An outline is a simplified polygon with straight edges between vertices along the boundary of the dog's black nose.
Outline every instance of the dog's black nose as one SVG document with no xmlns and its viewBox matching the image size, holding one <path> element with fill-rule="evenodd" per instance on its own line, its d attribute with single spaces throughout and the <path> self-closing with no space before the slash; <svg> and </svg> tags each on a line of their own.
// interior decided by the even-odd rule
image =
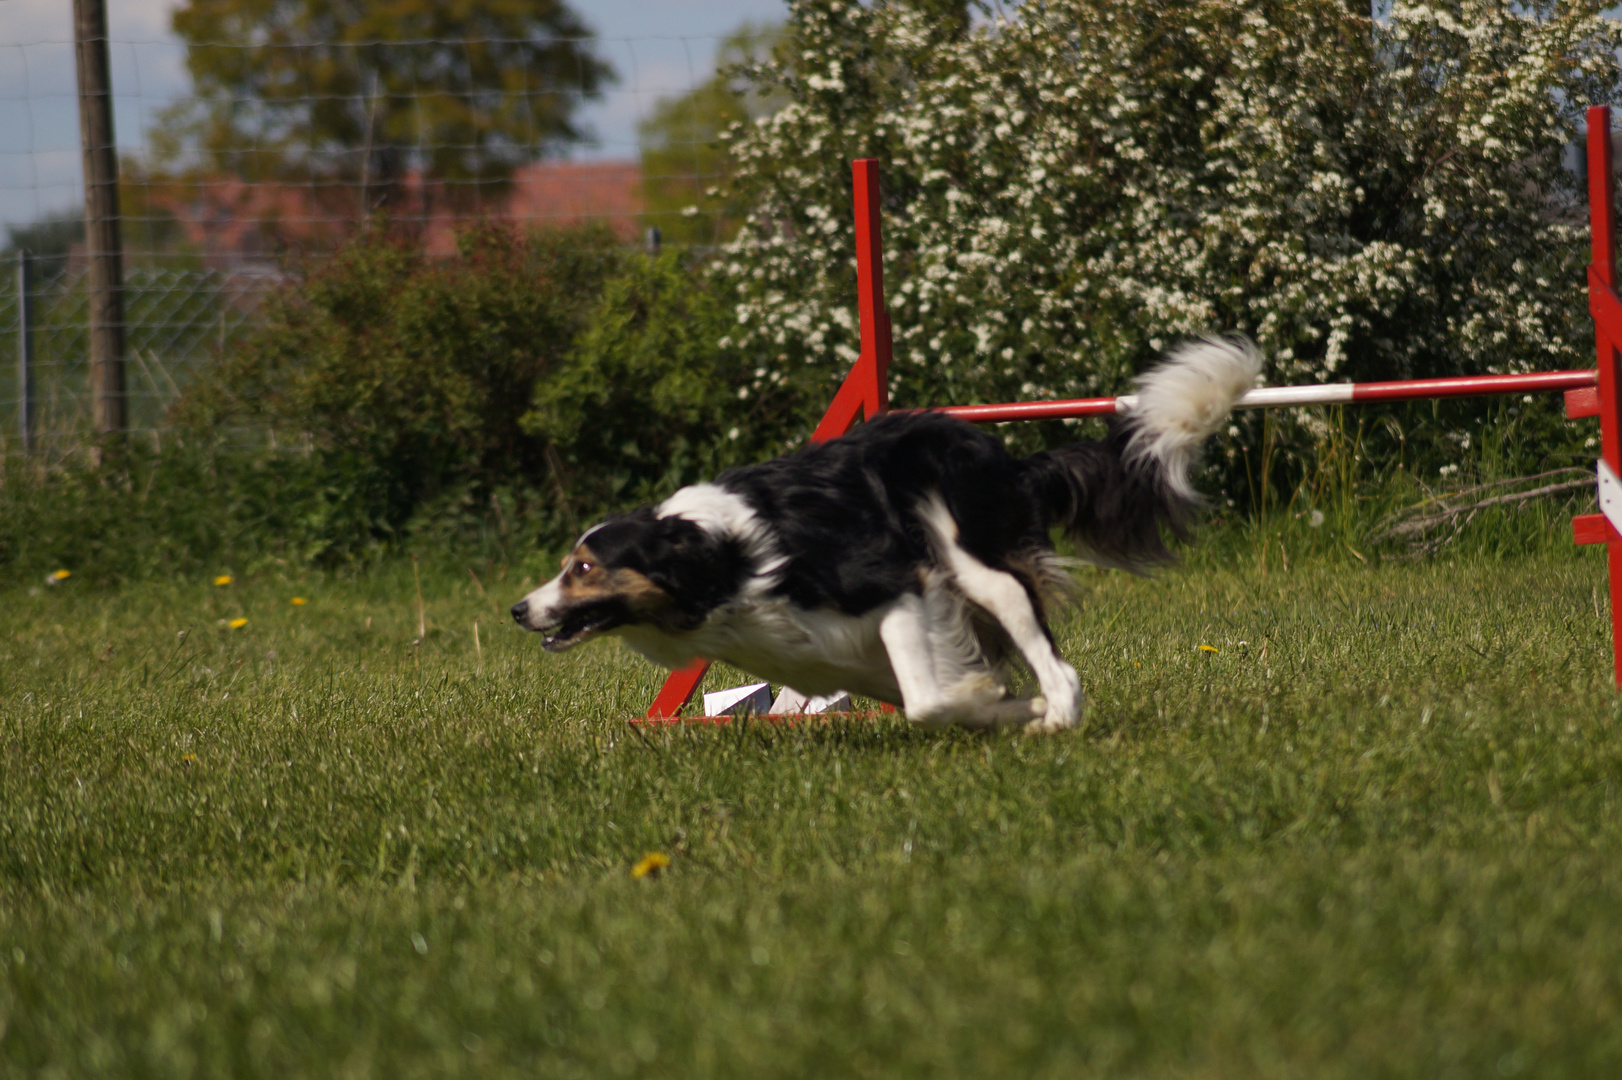
<svg viewBox="0 0 1622 1080">
<path fill-rule="evenodd" d="M 523 624 L 528 614 L 529 605 L 527 600 L 521 600 L 512 606 L 511 611 L 513 617 L 518 624 Z"/>
</svg>

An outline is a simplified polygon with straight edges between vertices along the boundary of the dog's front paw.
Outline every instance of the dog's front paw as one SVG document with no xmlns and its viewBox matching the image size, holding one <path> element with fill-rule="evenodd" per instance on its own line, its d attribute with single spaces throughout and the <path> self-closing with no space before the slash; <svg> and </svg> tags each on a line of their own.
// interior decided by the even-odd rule
<svg viewBox="0 0 1622 1080">
<path fill-rule="evenodd" d="M 1056 717 L 1049 715 L 1029 722 L 1024 729 L 1025 734 L 1034 735 L 1048 734 L 1075 728 L 1079 725 L 1079 717 Z"/>
<path fill-rule="evenodd" d="M 989 705 L 977 705 L 972 713 L 965 713 L 960 721 L 965 727 L 991 727 L 1028 725 L 1032 718 L 1044 716 L 1046 710 L 1045 699 L 1007 698 Z"/>
<path fill-rule="evenodd" d="M 1045 699 L 1039 698 L 1033 700 L 1033 704 L 1045 702 L 1045 709 L 1023 729 L 1028 734 L 1043 734 L 1073 729 L 1079 726 L 1084 709 L 1085 698 L 1078 685 L 1070 692 Z"/>
</svg>

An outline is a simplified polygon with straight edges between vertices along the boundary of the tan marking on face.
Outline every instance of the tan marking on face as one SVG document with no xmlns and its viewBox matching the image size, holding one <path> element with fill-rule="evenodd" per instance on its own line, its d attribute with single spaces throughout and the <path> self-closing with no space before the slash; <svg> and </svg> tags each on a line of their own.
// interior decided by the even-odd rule
<svg viewBox="0 0 1622 1080">
<path fill-rule="evenodd" d="M 612 598 L 622 599 L 633 612 L 651 615 L 669 607 L 672 601 L 670 595 L 641 573 L 627 567 L 604 567 L 586 544 L 580 544 L 563 560 L 564 572 L 559 586 L 563 599 L 572 605 Z"/>
</svg>

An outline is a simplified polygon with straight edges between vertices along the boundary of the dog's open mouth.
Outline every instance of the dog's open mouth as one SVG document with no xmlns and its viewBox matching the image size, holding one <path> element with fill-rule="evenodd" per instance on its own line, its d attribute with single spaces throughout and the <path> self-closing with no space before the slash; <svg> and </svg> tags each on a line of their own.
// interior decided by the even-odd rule
<svg viewBox="0 0 1622 1080">
<path fill-rule="evenodd" d="M 564 651 L 601 632 L 610 629 L 624 621 L 622 614 L 615 605 L 593 605 L 564 613 L 554 625 L 538 628 L 543 637 L 543 648 L 550 653 Z"/>
</svg>

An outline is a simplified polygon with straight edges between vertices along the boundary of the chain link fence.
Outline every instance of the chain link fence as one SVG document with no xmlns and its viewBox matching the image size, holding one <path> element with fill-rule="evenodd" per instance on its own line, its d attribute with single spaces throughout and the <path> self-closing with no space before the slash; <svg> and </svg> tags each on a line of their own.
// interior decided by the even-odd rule
<svg viewBox="0 0 1622 1080">
<path fill-rule="evenodd" d="M 82 447 L 91 428 L 88 329 L 88 273 L 61 260 L 33 259 L 25 276 L 21 256 L 14 256 L 4 265 L 0 294 L 0 368 L 12 377 L 0 386 L 0 453 L 35 452 L 58 459 Z M 126 272 L 124 290 L 127 336 L 125 367 L 129 433 L 161 450 L 172 407 L 195 372 L 222 355 L 254 319 L 265 297 L 281 280 L 276 270 L 261 268 L 229 270 L 137 267 Z"/>
</svg>

